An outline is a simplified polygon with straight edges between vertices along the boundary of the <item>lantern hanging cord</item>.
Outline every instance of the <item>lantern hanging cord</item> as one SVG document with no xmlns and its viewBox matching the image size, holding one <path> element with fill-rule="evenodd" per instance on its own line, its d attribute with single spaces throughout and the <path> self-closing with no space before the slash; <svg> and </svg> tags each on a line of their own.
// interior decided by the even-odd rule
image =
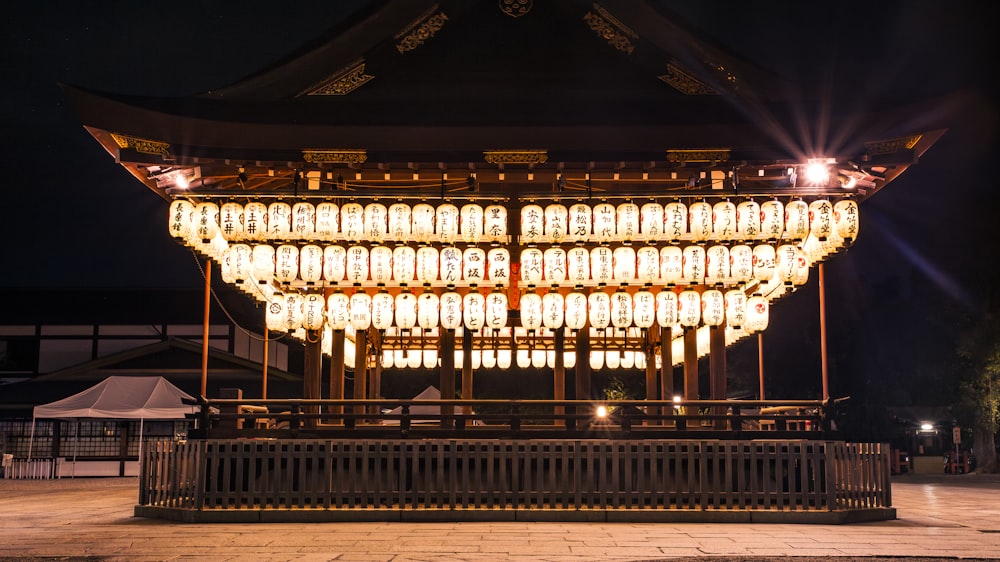
<svg viewBox="0 0 1000 562">
<path fill-rule="evenodd" d="M 210 288 L 212 298 L 231 323 L 250 338 L 259 341 L 264 341 L 263 336 L 258 336 L 242 326 L 235 320 L 220 300 L 214 288 Z M 207 276 L 199 256 L 193 249 L 191 253 L 203 278 Z M 268 338 L 272 341 L 280 340 L 286 338 L 285 333 L 275 338 Z"/>
</svg>

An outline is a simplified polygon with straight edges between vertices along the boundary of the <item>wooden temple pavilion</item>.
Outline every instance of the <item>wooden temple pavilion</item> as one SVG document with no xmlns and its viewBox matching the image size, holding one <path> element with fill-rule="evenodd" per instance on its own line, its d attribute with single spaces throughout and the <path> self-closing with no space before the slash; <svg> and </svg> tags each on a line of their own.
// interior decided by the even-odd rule
<svg viewBox="0 0 1000 562">
<path fill-rule="evenodd" d="M 711 513 L 719 520 L 774 520 L 788 511 L 813 522 L 892 518 L 887 455 L 879 444 L 844 443 L 830 430 L 825 365 L 822 401 L 727 401 L 725 347 L 765 330 L 772 304 L 814 275 L 857 237 L 859 205 L 915 163 L 943 131 L 908 129 L 920 105 L 892 105 L 864 115 L 830 113 L 828 129 L 850 132 L 821 154 L 809 151 L 792 133 L 798 120 L 787 82 L 688 29 L 656 2 L 427 1 L 371 2 L 308 49 L 228 87 L 185 98 L 141 97 L 65 87 L 87 130 L 141 183 L 164 198 L 169 234 L 201 255 L 216 274 L 262 304 L 269 330 L 300 338 L 306 354 L 302 400 L 279 402 L 240 396 L 203 398 L 203 414 L 189 441 L 150 447 L 144 458 L 137 515 L 195 520 L 305 520 L 432 518 L 684 519 Z M 477 368 L 505 368 L 514 376 L 529 364 L 552 371 L 553 401 L 477 401 L 473 381 Z M 615 363 L 646 371 L 646 400 L 611 403 L 616 415 L 595 420 L 590 371 Z M 423 366 L 440 370 L 440 398 L 418 402 L 381 397 L 382 371 Z M 698 360 L 710 360 L 710 388 L 698 388 Z M 683 385 L 674 389 L 673 366 L 683 366 Z M 352 371 L 351 397 L 345 396 L 345 371 Z"/>
</svg>

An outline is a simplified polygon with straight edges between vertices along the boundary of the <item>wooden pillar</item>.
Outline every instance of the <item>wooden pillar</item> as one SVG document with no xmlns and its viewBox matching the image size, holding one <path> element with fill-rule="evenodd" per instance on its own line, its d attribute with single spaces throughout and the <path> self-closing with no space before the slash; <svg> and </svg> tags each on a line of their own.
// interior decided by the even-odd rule
<svg viewBox="0 0 1000 562">
<path fill-rule="evenodd" d="M 684 351 L 684 400 L 699 400 L 698 375 L 697 338 L 697 328 L 691 327 L 685 327 L 683 335 Z"/>
<path fill-rule="evenodd" d="M 455 360 L 454 356 L 455 346 L 455 330 L 440 329 L 439 351 L 440 367 L 440 391 L 442 399 L 455 399 Z M 453 406 L 441 405 L 441 428 L 453 428 L 453 420 L 454 410 Z"/>
<path fill-rule="evenodd" d="M 660 333 L 660 350 L 661 354 L 660 389 L 661 391 L 660 400 L 672 400 L 674 393 L 673 359 L 672 328 L 661 328 Z"/>
<path fill-rule="evenodd" d="M 711 326 L 709 330 L 710 354 L 709 360 L 710 378 L 710 399 L 715 400 L 725 400 L 727 395 L 726 362 L 725 328 L 721 326 Z M 726 419 L 716 419 L 713 424 L 716 429 L 725 429 L 727 425 Z M 713 413 L 717 415 L 725 415 L 725 407 L 715 407 Z"/>
<path fill-rule="evenodd" d="M 645 369 L 646 399 L 656 401 L 659 395 L 657 372 L 655 362 L 655 344 L 660 340 L 659 333 L 660 329 L 657 323 L 646 330 L 644 345 L 644 349 L 646 364 Z M 656 407 L 656 411 L 650 413 L 660 413 L 660 409 Z"/>
<path fill-rule="evenodd" d="M 210 259 L 206 259 L 204 271 L 205 271 L 204 301 L 203 306 L 203 335 L 200 392 L 202 397 L 207 397 L 207 372 L 208 368 L 210 320 L 211 286 L 211 268 L 212 262 Z"/>
<path fill-rule="evenodd" d="M 303 361 L 303 399 L 321 399 L 322 355 L 321 333 L 315 330 L 307 330 Z M 303 409 L 306 414 L 318 414 L 318 406 L 308 406 Z M 304 427 L 315 427 L 317 418 L 308 418 L 304 420 Z"/>
<path fill-rule="evenodd" d="M 829 400 L 829 385 L 828 370 L 827 347 L 826 320 L 825 299 L 825 276 L 824 263 L 820 262 L 818 266 L 818 285 L 819 297 L 820 319 L 821 360 L 822 386 L 822 400 Z"/>
<path fill-rule="evenodd" d="M 463 329 L 462 350 L 462 390 L 461 395 L 463 400 L 473 400 L 473 370 L 472 366 L 473 338 L 471 331 L 467 329 Z M 462 413 L 466 415 L 471 415 L 473 411 L 471 405 L 462 405 Z"/>
<path fill-rule="evenodd" d="M 262 367 L 262 386 L 261 399 L 267 399 L 267 393 L 269 353 L 269 330 L 265 327 L 263 335 Z"/>
<path fill-rule="evenodd" d="M 381 399 L 381 379 L 382 369 L 381 354 L 376 352 L 374 368 L 369 375 L 368 380 L 369 378 L 368 398 L 374 400 Z M 377 404 L 371 404 L 368 408 L 368 414 L 378 415 L 380 412 L 380 406 Z M 381 349 L 381 341 L 379 345 L 376 349 Z"/>
<path fill-rule="evenodd" d="M 765 400 L 764 364 L 763 337 L 763 332 L 758 332 L 758 336 L 757 340 L 758 344 L 758 360 L 759 382 L 759 400 Z"/>
<path fill-rule="evenodd" d="M 575 389 L 573 399 L 578 401 L 591 400 L 591 376 L 590 357 L 591 349 L 589 322 L 576 333 L 576 350 L 577 358 L 575 368 L 575 378 L 574 383 Z M 578 420 L 574 417 L 568 420 L 569 428 L 576 428 L 586 423 L 582 420 Z M 574 406 L 570 414 L 581 417 L 585 413 L 580 406 Z"/>
<path fill-rule="evenodd" d="M 329 398 L 332 400 L 342 400 L 344 397 L 345 383 L 345 353 L 344 348 L 345 334 L 344 330 L 333 330 L 332 335 L 329 386 Z M 343 414 L 343 406 L 332 406 L 328 411 L 336 417 L 331 421 L 342 425 L 343 419 L 339 417 Z"/>
<path fill-rule="evenodd" d="M 565 400 L 565 333 L 563 328 L 559 328 L 554 331 L 554 353 L 555 355 L 553 369 L 553 400 Z M 565 407 L 558 405 L 554 407 L 554 415 L 562 417 L 565 413 Z M 565 425 L 565 418 L 557 418 L 555 424 L 561 426 Z"/>
<path fill-rule="evenodd" d="M 353 391 L 353 399 L 362 400 L 366 399 L 367 383 L 367 331 L 360 330 L 355 333 L 355 361 Z M 354 411 L 355 415 L 362 415 L 364 412 L 364 406 L 355 406 Z"/>
</svg>

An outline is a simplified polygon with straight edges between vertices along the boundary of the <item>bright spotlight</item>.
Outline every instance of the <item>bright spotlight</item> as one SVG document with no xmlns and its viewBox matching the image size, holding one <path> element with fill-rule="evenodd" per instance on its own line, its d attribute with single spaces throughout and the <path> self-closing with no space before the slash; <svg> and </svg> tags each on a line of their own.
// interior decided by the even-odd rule
<svg viewBox="0 0 1000 562">
<path fill-rule="evenodd" d="M 818 162 L 811 162 L 807 165 L 805 176 L 809 185 L 818 186 L 823 186 L 828 184 L 830 171 L 826 165 Z"/>
<path fill-rule="evenodd" d="M 602 419 L 607 418 L 608 414 L 608 410 L 606 406 L 602 405 L 597 407 L 595 414 L 597 418 Z"/>
<path fill-rule="evenodd" d="M 921 431 L 923 431 L 927 432 L 932 431 L 934 427 L 933 424 L 927 422 L 923 422 L 920 427 Z"/>
</svg>

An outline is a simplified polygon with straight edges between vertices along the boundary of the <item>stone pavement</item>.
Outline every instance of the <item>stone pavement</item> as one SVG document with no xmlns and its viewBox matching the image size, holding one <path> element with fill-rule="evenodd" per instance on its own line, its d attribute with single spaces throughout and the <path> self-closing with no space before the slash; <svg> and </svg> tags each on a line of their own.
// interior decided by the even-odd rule
<svg viewBox="0 0 1000 562">
<path fill-rule="evenodd" d="M 912 474 L 895 477 L 891 486 L 897 520 L 844 525 L 702 523 L 319 523 L 297 524 L 189 524 L 133 517 L 133 508 L 138 496 L 136 478 L 85 478 L 44 481 L 0 480 L 0 561 L 162 561 L 167 560 L 312 561 L 317 560 L 414 561 L 467 560 L 563 561 L 644 560 L 775 560 L 792 556 L 819 559 L 912 562 L 961 558 L 981 560 L 1000 559 L 1000 475 L 936 475 Z"/>
</svg>

